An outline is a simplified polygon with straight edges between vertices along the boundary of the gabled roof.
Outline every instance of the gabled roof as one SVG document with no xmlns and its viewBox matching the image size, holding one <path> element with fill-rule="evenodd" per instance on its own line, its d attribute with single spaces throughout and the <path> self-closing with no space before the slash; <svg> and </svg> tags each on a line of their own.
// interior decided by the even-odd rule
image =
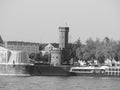
<svg viewBox="0 0 120 90">
<path fill-rule="evenodd" d="M 53 45 L 49 43 L 46 47 L 49 47 L 47 48 L 52 47 L 54 48 L 54 46 Z"/>
<path fill-rule="evenodd" d="M 0 34 L 0 44 L 3 44 L 3 40 Z"/>
<path fill-rule="evenodd" d="M 59 48 L 59 44 L 57 43 L 51 43 L 51 46 L 52 44 L 55 48 Z"/>
</svg>

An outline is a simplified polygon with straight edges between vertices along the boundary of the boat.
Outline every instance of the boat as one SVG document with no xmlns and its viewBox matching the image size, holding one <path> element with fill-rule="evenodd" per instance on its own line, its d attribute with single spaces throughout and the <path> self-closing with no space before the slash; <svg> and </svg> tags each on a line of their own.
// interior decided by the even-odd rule
<svg viewBox="0 0 120 90">
<path fill-rule="evenodd" d="M 69 72 L 73 75 L 78 76 L 87 76 L 102 77 L 120 77 L 120 66 L 96 66 L 98 67 L 94 66 L 75 66 L 71 67 Z"/>
</svg>

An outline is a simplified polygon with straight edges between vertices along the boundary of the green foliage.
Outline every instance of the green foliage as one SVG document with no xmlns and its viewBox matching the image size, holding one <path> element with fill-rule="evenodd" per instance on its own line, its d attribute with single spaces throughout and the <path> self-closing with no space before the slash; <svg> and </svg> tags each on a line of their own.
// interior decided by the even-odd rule
<svg viewBox="0 0 120 90">
<path fill-rule="evenodd" d="M 79 60 L 92 60 L 97 59 L 100 63 L 104 63 L 105 59 L 110 58 L 115 58 L 116 60 L 120 60 L 120 41 L 118 42 L 108 38 L 109 37 L 104 37 L 106 38 L 102 40 L 104 41 L 99 41 L 101 40 L 97 38 L 95 41 L 91 38 L 90 37 L 87 41 L 86 39 L 86 44 L 82 44 L 80 38 L 74 43 L 70 45 L 69 51 L 70 55 L 68 55 L 73 57 L 71 58 L 76 58 L 77 60 L 81 59 Z"/>
<path fill-rule="evenodd" d="M 31 53 L 29 56 L 29 58 L 35 61 L 37 61 L 48 62 L 49 54 L 47 53 L 46 52 L 44 56 L 43 57 L 41 51 L 40 53 Z"/>
<path fill-rule="evenodd" d="M 43 50 L 44 47 L 41 45 L 39 45 L 39 51 Z"/>
<path fill-rule="evenodd" d="M 34 59 L 35 57 L 35 53 L 31 53 L 29 56 L 30 59 Z"/>
<path fill-rule="evenodd" d="M 83 55 L 82 50 L 81 52 L 81 48 L 77 48 L 76 51 L 76 56 L 79 60 L 82 59 Z"/>
</svg>

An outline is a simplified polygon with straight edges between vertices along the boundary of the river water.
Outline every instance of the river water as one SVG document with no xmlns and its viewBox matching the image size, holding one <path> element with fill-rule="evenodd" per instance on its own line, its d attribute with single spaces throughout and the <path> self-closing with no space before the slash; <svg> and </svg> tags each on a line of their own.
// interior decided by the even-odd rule
<svg viewBox="0 0 120 90">
<path fill-rule="evenodd" d="M 21 77 L 5 76 L 0 76 L 0 90 L 120 90 L 120 78 L 106 78 L 90 77 L 84 77 L 76 76 L 64 77 L 60 77 L 56 76 L 58 77 L 53 76 L 47 77 L 49 76 L 41 76 L 25 77 Z"/>
</svg>

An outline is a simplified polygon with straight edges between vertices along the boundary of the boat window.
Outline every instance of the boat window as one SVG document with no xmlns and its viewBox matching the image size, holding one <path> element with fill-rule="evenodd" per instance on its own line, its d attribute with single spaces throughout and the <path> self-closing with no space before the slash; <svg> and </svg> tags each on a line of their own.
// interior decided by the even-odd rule
<svg viewBox="0 0 120 90">
<path fill-rule="evenodd" d="M 112 75 L 114 75 L 114 72 L 112 72 Z"/>
<path fill-rule="evenodd" d="M 107 75 L 108 75 L 108 72 L 104 73 Z"/>
<path fill-rule="evenodd" d="M 112 71 L 114 71 L 114 68 L 112 68 Z"/>
<path fill-rule="evenodd" d="M 109 68 L 109 71 L 111 71 L 111 68 Z"/>
<path fill-rule="evenodd" d="M 72 71 L 91 71 L 91 69 L 72 69 Z"/>
<path fill-rule="evenodd" d="M 117 73 L 116 71 L 116 75 L 119 75 L 118 71 Z"/>
<path fill-rule="evenodd" d="M 109 75 L 111 75 L 111 72 L 109 72 Z"/>
<path fill-rule="evenodd" d="M 118 71 L 118 69 L 115 70 Z"/>
</svg>

